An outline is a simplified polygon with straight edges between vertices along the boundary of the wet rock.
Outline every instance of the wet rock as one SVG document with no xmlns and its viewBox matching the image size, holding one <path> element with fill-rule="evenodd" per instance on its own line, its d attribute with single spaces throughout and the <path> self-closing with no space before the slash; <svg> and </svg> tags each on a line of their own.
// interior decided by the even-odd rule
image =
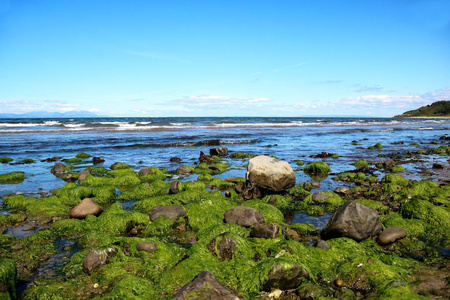
<svg viewBox="0 0 450 300">
<path fill-rule="evenodd" d="M 179 181 L 176 181 L 172 182 L 170 187 L 169 190 L 169 194 L 175 194 L 179 193 Z"/>
<path fill-rule="evenodd" d="M 75 218 L 82 219 L 86 217 L 88 215 L 99 215 L 102 213 L 103 209 L 99 206 L 92 200 L 89 198 L 85 198 L 77 205 L 71 210 L 69 214 L 71 218 Z"/>
<path fill-rule="evenodd" d="M 77 180 L 77 179 L 74 175 L 70 174 L 68 174 L 64 176 L 63 180 L 67 182 L 73 182 Z"/>
<path fill-rule="evenodd" d="M 300 236 L 296 231 L 292 229 L 287 227 L 286 230 L 287 236 L 294 240 L 294 241 L 298 241 L 300 240 Z"/>
<path fill-rule="evenodd" d="M 326 250 L 331 248 L 331 245 L 329 243 L 324 240 L 318 240 L 316 246 L 318 248 L 323 249 L 321 250 Z"/>
<path fill-rule="evenodd" d="M 444 165 L 443 164 L 435 163 L 434 163 L 432 167 L 434 169 L 444 169 Z"/>
<path fill-rule="evenodd" d="M 450 140 L 450 136 L 447 136 L 443 135 L 445 136 L 441 136 L 439 140 L 442 140 L 440 141 L 444 140 L 445 141 L 446 140 Z"/>
<path fill-rule="evenodd" d="M 195 278 L 184 286 L 173 296 L 172 300 L 180 300 L 189 299 L 196 300 L 209 299 L 232 300 L 236 300 L 244 297 L 239 294 L 221 284 L 217 279 L 215 275 L 207 271 L 203 271 L 194 277 Z"/>
<path fill-rule="evenodd" d="M 241 206 L 242 207 L 236 207 L 229 210 L 224 213 L 225 222 L 231 224 L 236 224 L 245 227 L 250 227 L 265 222 L 263 215 L 257 210 L 253 208 L 249 207 L 245 207 Z"/>
<path fill-rule="evenodd" d="M 270 239 L 274 239 L 278 237 L 278 234 L 280 229 L 278 225 L 274 224 L 258 224 L 253 227 L 251 232 L 250 235 L 252 237 Z"/>
<path fill-rule="evenodd" d="M 52 174 L 56 174 L 63 173 L 65 170 L 65 165 L 62 163 L 57 163 L 52 167 L 51 172 Z"/>
<path fill-rule="evenodd" d="M 407 236 L 407 232 L 404 228 L 395 226 L 393 226 L 386 228 L 378 237 L 377 242 L 382 245 L 386 245 L 387 244 L 392 243 Z"/>
<path fill-rule="evenodd" d="M 151 209 L 149 215 L 152 222 L 159 218 L 163 216 L 172 220 L 175 220 L 185 215 L 185 211 L 183 207 L 178 205 L 171 205 L 165 206 L 161 205 L 157 205 Z"/>
<path fill-rule="evenodd" d="M 287 290 L 297 288 L 304 281 L 309 279 L 310 275 L 303 266 L 296 264 L 278 264 L 271 269 L 268 274 L 268 278 L 266 282 L 263 287 L 263 291 L 269 291 L 273 289 Z"/>
<path fill-rule="evenodd" d="M 250 182 L 252 186 L 275 192 L 279 192 L 292 187 L 295 186 L 295 181 L 296 179 L 295 174 L 289 163 L 273 158 L 262 155 L 253 158 L 249 160 L 246 179 Z"/>
<path fill-rule="evenodd" d="M 213 156 L 208 155 L 204 154 L 201 150 L 200 152 L 199 161 L 202 163 L 208 163 L 216 161 L 216 158 Z"/>
<path fill-rule="evenodd" d="M 83 261 L 83 267 L 84 271 L 90 275 L 91 275 L 94 270 L 106 264 L 111 258 L 115 257 L 118 252 L 118 249 L 114 247 L 111 247 L 104 250 L 93 250 L 87 254 L 84 260 Z"/>
<path fill-rule="evenodd" d="M 320 188 L 321 185 L 320 182 L 312 182 L 311 184 L 313 189 L 317 189 Z"/>
<path fill-rule="evenodd" d="M 228 149 L 225 147 L 220 147 L 218 148 L 214 148 L 210 149 L 210 155 L 221 156 L 227 156 L 228 154 Z"/>
<path fill-rule="evenodd" d="M 377 213 L 370 208 L 357 202 L 352 201 L 348 201 L 338 209 L 327 225 L 326 230 L 326 234 L 328 238 L 337 237 L 346 237 L 351 238 L 357 241 L 361 241 L 378 234 L 382 229 L 382 225 Z"/>
<path fill-rule="evenodd" d="M 103 163 L 104 162 L 106 161 L 101 157 L 93 157 L 93 158 L 92 160 L 94 165 Z"/>
<path fill-rule="evenodd" d="M 234 253 L 238 245 L 236 241 L 233 239 L 229 237 L 225 234 L 215 238 L 214 238 L 208 243 L 207 247 L 210 252 L 214 255 L 218 255 L 220 257 L 221 261 L 228 261 L 232 259 L 234 255 Z M 220 241 L 217 243 L 218 238 Z"/>
<path fill-rule="evenodd" d="M 177 157 L 172 157 L 171 159 L 170 157 L 170 162 L 180 162 L 181 160 L 181 158 Z"/>
<path fill-rule="evenodd" d="M 312 200 L 317 203 L 317 202 L 321 202 L 333 197 L 333 195 L 328 194 L 324 192 L 317 192 L 319 193 L 314 193 L 312 196 Z"/>
<path fill-rule="evenodd" d="M 181 166 L 176 169 L 176 173 L 181 174 L 189 174 L 193 173 L 193 170 L 184 166 Z"/>
<path fill-rule="evenodd" d="M 152 253 L 157 252 L 157 245 L 155 243 L 151 242 L 140 242 L 136 247 L 137 250 L 140 251 L 144 251 L 148 253 Z"/>
</svg>

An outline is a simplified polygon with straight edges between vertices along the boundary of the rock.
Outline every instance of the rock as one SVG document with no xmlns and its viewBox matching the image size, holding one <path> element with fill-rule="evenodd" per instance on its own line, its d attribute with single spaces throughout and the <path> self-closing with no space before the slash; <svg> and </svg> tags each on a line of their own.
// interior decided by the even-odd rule
<svg viewBox="0 0 450 300">
<path fill-rule="evenodd" d="M 189 168 L 183 167 L 185 166 L 181 166 L 176 169 L 176 173 L 181 174 L 189 174 L 193 173 L 193 170 Z"/>
<path fill-rule="evenodd" d="M 108 262 L 108 260 L 117 255 L 118 249 L 114 247 L 113 247 L 103 250 L 93 250 L 87 254 L 84 260 L 83 261 L 83 268 L 90 276 L 94 270 L 104 265 Z"/>
<path fill-rule="evenodd" d="M 234 189 L 235 189 L 236 193 L 240 194 L 243 190 L 245 185 L 243 182 L 238 182 L 240 183 L 237 183 Z"/>
<path fill-rule="evenodd" d="M 316 246 L 318 248 L 323 249 L 321 250 L 326 250 L 331 248 L 331 245 L 329 243 L 324 240 L 318 240 Z"/>
<path fill-rule="evenodd" d="M 252 237 L 270 239 L 274 239 L 278 237 L 278 234 L 280 229 L 278 225 L 274 224 L 258 224 L 253 227 L 251 232 L 250 235 Z"/>
<path fill-rule="evenodd" d="M 170 187 L 169 190 L 169 194 L 175 194 L 179 193 L 179 181 L 176 181 L 172 182 Z"/>
<path fill-rule="evenodd" d="M 312 196 L 312 200 L 315 202 L 320 202 L 325 201 L 325 200 L 333 197 L 333 196 L 324 192 L 317 192 L 319 193 L 314 193 Z"/>
<path fill-rule="evenodd" d="M 180 162 L 181 160 L 181 158 L 177 157 L 172 157 L 171 159 L 170 157 L 170 162 Z"/>
<path fill-rule="evenodd" d="M 236 241 L 230 237 L 226 236 L 226 233 L 218 237 L 214 238 L 208 243 L 207 247 L 210 252 L 215 256 L 218 251 L 218 257 L 219 255 L 221 261 L 228 261 L 232 259 L 234 255 L 234 253 L 238 245 Z M 217 239 L 218 239 L 221 238 L 219 243 L 217 243 Z"/>
<path fill-rule="evenodd" d="M 158 252 L 157 251 L 157 245 L 155 243 L 151 242 L 140 242 L 136 247 L 137 250 L 140 251 L 144 251 L 150 253 Z"/>
<path fill-rule="evenodd" d="M 252 186 L 261 188 L 275 192 L 279 192 L 292 187 L 295 186 L 296 176 L 289 163 L 271 157 L 260 155 L 249 160 L 246 178 L 250 182 Z"/>
<path fill-rule="evenodd" d="M 224 179 L 227 182 L 239 183 L 239 180 L 243 178 L 236 176 L 233 177 L 228 177 Z"/>
<path fill-rule="evenodd" d="M 444 165 L 439 163 L 433 163 L 433 164 L 432 168 L 435 169 L 444 169 Z"/>
<path fill-rule="evenodd" d="M 345 187 L 338 187 L 333 191 L 336 193 L 340 195 L 346 195 L 351 193 L 351 190 L 349 188 Z"/>
<path fill-rule="evenodd" d="M 232 300 L 236 300 L 244 297 L 239 294 L 221 284 L 217 279 L 215 275 L 207 271 L 203 271 L 194 277 L 195 278 L 189 282 L 184 286 L 173 296 L 172 300 L 182 300 L 186 299 L 197 300 L 209 299 Z"/>
<path fill-rule="evenodd" d="M 214 148 L 210 149 L 210 155 L 221 156 L 227 156 L 228 154 L 228 149 L 225 147 L 221 147 L 219 148 Z"/>
<path fill-rule="evenodd" d="M 370 208 L 357 202 L 352 201 L 348 201 L 338 209 L 332 218 L 331 218 L 326 227 L 326 233 L 327 237 L 346 237 L 351 238 L 357 241 L 361 241 L 378 234 L 382 229 L 382 225 L 377 213 Z"/>
<path fill-rule="evenodd" d="M 82 219 L 86 217 L 88 215 L 99 215 L 102 213 L 103 209 L 99 206 L 92 200 L 89 198 L 85 198 L 77 205 L 71 210 L 69 214 L 71 218 L 75 218 Z"/>
<path fill-rule="evenodd" d="M 65 170 L 65 165 L 62 163 L 57 163 L 52 167 L 51 172 L 53 174 L 63 173 Z"/>
<path fill-rule="evenodd" d="M 241 206 L 242 207 L 236 207 L 229 210 L 224 213 L 225 222 L 231 224 L 236 224 L 245 227 L 250 227 L 265 222 L 263 215 L 257 210 L 253 208 L 249 207 L 245 207 Z"/>
<path fill-rule="evenodd" d="M 302 282 L 309 279 L 310 275 L 302 265 L 285 263 L 276 265 L 269 271 L 267 280 L 263 287 L 263 291 L 269 291 L 273 289 L 278 289 L 283 290 L 294 289 L 301 285 Z"/>
<path fill-rule="evenodd" d="M 300 239 L 300 235 L 294 230 L 290 228 L 286 227 L 286 232 L 289 237 L 295 241 L 299 241 Z"/>
<path fill-rule="evenodd" d="M 319 187 L 321 186 L 320 182 L 312 182 L 311 184 L 313 189 L 321 188 Z"/>
<path fill-rule="evenodd" d="M 104 162 L 106 161 L 101 157 L 93 157 L 93 158 L 92 160 L 94 165 L 103 163 Z"/>
<path fill-rule="evenodd" d="M 208 163 L 213 162 L 217 159 L 214 157 L 209 155 L 205 155 L 201 150 L 200 152 L 199 161 L 202 163 Z"/>
<path fill-rule="evenodd" d="M 77 180 L 77 178 L 71 174 L 68 174 L 64 176 L 63 180 L 67 182 L 73 182 Z"/>
<path fill-rule="evenodd" d="M 387 228 L 379 235 L 377 240 L 378 244 L 385 245 L 391 243 L 392 243 L 407 236 L 407 232 L 404 228 L 395 226 L 392 226 Z"/>
<path fill-rule="evenodd" d="M 185 211 L 183 207 L 178 205 L 171 205 L 165 206 L 161 205 L 157 205 L 151 209 L 149 215 L 152 222 L 159 218 L 163 216 L 168 218 L 172 220 L 175 220 L 185 215 Z"/>
<path fill-rule="evenodd" d="M 89 174 L 91 173 L 87 170 L 80 172 L 80 174 L 78 178 L 78 182 L 80 183 L 85 180 L 86 180 L 88 174 Z"/>
<path fill-rule="evenodd" d="M 211 163 L 209 166 L 209 169 L 216 171 L 218 171 L 219 170 L 217 166 L 215 164 Z"/>
</svg>

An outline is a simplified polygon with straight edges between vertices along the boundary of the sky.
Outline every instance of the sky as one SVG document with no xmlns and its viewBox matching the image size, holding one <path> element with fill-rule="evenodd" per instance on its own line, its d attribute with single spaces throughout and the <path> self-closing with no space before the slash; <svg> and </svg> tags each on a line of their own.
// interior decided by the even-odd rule
<svg viewBox="0 0 450 300">
<path fill-rule="evenodd" d="M 94 1 L 0 0 L 0 113 L 89 111 L 104 116 L 156 117 L 177 116 L 305 116 L 352 115 L 372 117 L 388 117 L 440 100 L 450 100 L 450 0 L 356 0 L 334 1 L 317 0 L 247 1 L 139 1 L 98 0 Z"/>
</svg>

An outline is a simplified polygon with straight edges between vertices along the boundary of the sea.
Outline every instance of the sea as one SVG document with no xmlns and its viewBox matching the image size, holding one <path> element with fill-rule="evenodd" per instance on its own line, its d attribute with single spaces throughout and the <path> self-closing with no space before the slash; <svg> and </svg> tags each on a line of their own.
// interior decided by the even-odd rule
<svg viewBox="0 0 450 300">
<path fill-rule="evenodd" d="M 450 133 L 450 119 L 353 118 L 329 117 L 325 118 L 309 117 L 287 118 L 281 117 L 184 117 L 160 118 L 106 118 L 31 119 L 0 119 L 0 157 L 10 157 L 14 161 L 0 165 L 0 174 L 16 171 L 25 172 L 26 179 L 20 184 L 0 184 L 0 196 L 12 193 L 32 194 L 48 192 L 52 189 L 64 187 L 65 182 L 49 173 L 55 162 L 47 162 L 47 158 L 58 157 L 65 159 L 74 158 L 80 151 L 105 159 L 103 166 L 107 168 L 115 162 L 123 162 L 129 164 L 136 171 L 150 166 L 167 169 L 172 172 L 181 165 L 195 166 L 201 151 L 207 154 L 212 147 L 228 147 L 229 154 L 237 152 L 274 156 L 290 163 L 295 172 L 298 183 L 312 180 L 296 162 L 301 160 L 307 163 L 319 160 L 312 157 L 323 152 L 338 154 L 338 158 L 321 159 L 329 164 L 333 173 L 327 178 L 322 180 L 320 190 L 332 190 L 338 184 L 332 179 L 333 174 L 354 169 L 352 165 L 357 160 L 381 161 L 396 153 L 417 152 L 418 150 L 436 147 L 433 143 L 443 136 Z M 446 157 L 433 155 L 425 157 L 422 162 L 404 165 L 407 171 L 404 176 L 410 179 L 415 179 L 421 170 L 429 168 L 437 161 L 446 162 Z M 232 176 L 245 176 L 248 159 L 232 159 L 226 156 L 223 161 L 231 166 L 229 171 L 216 176 L 223 179 Z M 182 177 L 169 171 L 167 180 L 195 180 L 197 175 Z M 74 166 L 81 170 L 92 164 L 91 160 Z M 381 142 L 383 149 L 374 151 L 367 148 Z M 170 162 L 171 157 L 179 157 L 182 162 Z M 22 163 L 28 159 L 33 159 L 34 163 L 26 164 Z"/>
</svg>

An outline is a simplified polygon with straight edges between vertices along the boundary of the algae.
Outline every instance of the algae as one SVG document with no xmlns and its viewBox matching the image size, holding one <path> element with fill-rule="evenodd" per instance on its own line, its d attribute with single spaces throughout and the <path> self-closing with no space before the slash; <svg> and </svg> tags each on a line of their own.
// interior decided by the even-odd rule
<svg viewBox="0 0 450 300">
<path fill-rule="evenodd" d="M 5 163 L 3 164 L 8 163 L 12 161 L 13 161 L 13 159 L 8 157 L 0 157 L 0 163 Z"/>
<path fill-rule="evenodd" d="M 435 226 L 442 226 L 450 228 L 450 212 L 448 208 L 436 206 L 427 201 L 418 199 L 412 199 L 401 205 L 400 210 L 401 213 L 404 218 L 411 218 L 418 219 L 424 221 L 429 224 Z"/>
<path fill-rule="evenodd" d="M 92 155 L 82 152 L 81 152 L 77 154 L 76 157 L 77 158 L 84 159 L 92 157 L 90 156 Z"/>
<path fill-rule="evenodd" d="M 359 169 L 359 168 L 363 168 L 368 166 L 369 164 L 369 162 L 365 160 L 359 160 L 355 162 L 354 165 L 355 167 Z"/>
<path fill-rule="evenodd" d="M 272 205 L 265 203 L 264 203 L 260 200 L 253 199 L 255 200 L 250 200 L 243 203 L 241 206 L 249 207 L 257 209 L 263 216 L 265 221 L 265 223 L 272 224 L 279 224 L 283 223 L 284 219 L 284 217 L 282 213 L 279 209 Z"/>
<path fill-rule="evenodd" d="M 2 299 L 10 299 L 10 294 L 12 299 L 16 299 L 17 295 L 16 291 L 17 275 L 16 263 L 14 260 L 10 259 L 0 258 L 0 283 L 2 283 L 6 286 L 8 294 L 0 294 L 0 297 L 2 297 Z"/>
<path fill-rule="evenodd" d="M 304 172 L 307 174 L 319 174 L 330 173 L 331 171 L 330 167 L 325 162 L 319 161 L 318 162 L 314 162 L 306 165 L 304 168 Z"/>
</svg>

